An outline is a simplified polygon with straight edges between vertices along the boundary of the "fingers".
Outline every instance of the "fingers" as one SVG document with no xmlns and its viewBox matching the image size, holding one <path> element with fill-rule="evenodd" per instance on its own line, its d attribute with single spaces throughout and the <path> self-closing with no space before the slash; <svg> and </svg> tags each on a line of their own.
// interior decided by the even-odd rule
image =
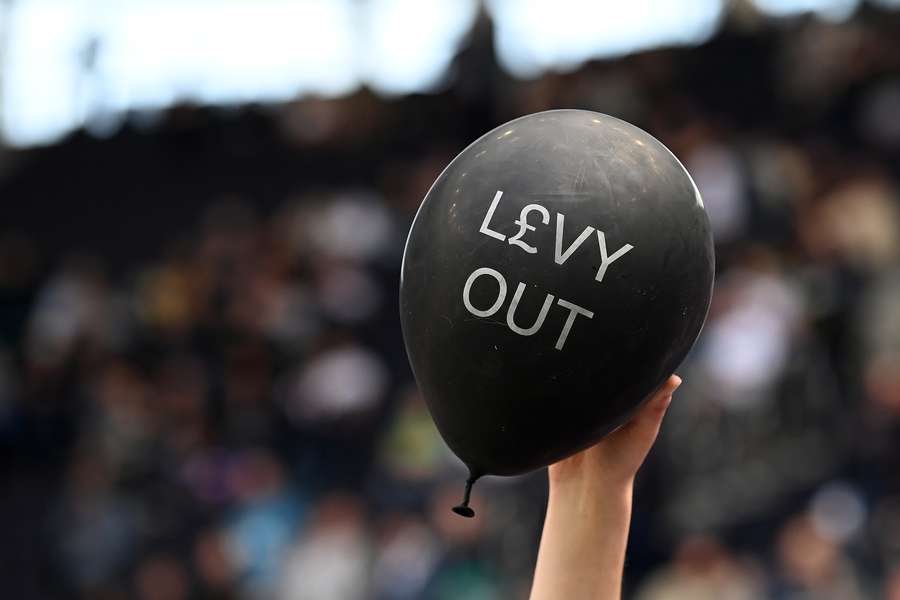
<svg viewBox="0 0 900 600">
<path fill-rule="evenodd" d="M 647 404 L 635 418 L 640 421 L 645 421 L 649 424 L 654 424 L 657 430 L 671 402 L 673 393 L 682 384 L 682 380 L 679 376 L 672 374 L 666 381 L 655 393 Z"/>
<path fill-rule="evenodd" d="M 653 396 L 630 422 L 618 432 L 633 439 L 637 438 L 642 444 L 647 446 L 652 445 L 658 433 L 663 418 L 670 404 L 674 391 L 681 385 L 682 381 L 680 377 L 672 374 Z"/>
<path fill-rule="evenodd" d="M 634 477 L 655 441 L 663 418 L 671 401 L 672 395 L 682 381 L 680 377 L 673 375 L 665 381 L 634 417 L 630 422 L 610 434 L 593 447 L 551 466 L 550 475 L 551 486 L 559 486 L 562 482 L 587 478 L 606 482 L 623 483 L 632 482 Z"/>
<path fill-rule="evenodd" d="M 666 407 L 671 400 L 673 392 L 682 384 L 682 380 L 678 375 L 672 374 L 657 391 L 654 395 L 654 398 L 650 401 L 654 403 L 659 402 L 665 403 Z"/>
</svg>

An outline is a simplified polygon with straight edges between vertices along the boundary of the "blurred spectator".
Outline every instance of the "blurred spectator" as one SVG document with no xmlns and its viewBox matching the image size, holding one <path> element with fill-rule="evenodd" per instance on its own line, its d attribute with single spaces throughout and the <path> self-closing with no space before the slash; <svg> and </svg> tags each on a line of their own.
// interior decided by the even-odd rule
<svg viewBox="0 0 900 600">
<path fill-rule="evenodd" d="M 95 452 L 85 448 L 75 456 L 69 468 L 66 489 L 59 508 L 52 522 L 53 537 L 57 540 L 60 570 L 70 586 L 86 595 L 107 593 L 116 589 L 121 582 L 120 578 L 136 553 L 138 528 L 134 509 L 113 490 L 108 468 Z"/>
<path fill-rule="evenodd" d="M 236 505 L 225 523 L 228 551 L 237 571 L 239 588 L 252 598 L 275 598 L 282 575 L 282 561 L 289 549 L 302 516 L 300 499 L 288 486 L 283 468 L 276 458 L 264 450 L 257 449 L 240 456 L 229 475 L 236 500 Z"/>
<path fill-rule="evenodd" d="M 900 568 L 894 567 L 889 573 L 886 583 L 884 596 L 885 600 L 900 600 Z"/>
<path fill-rule="evenodd" d="M 285 600 L 348 600 L 361 599 L 367 596 L 369 572 L 369 543 L 364 525 L 362 509 L 356 499 L 347 496 L 334 495 L 323 498 L 315 508 L 308 529 L 286 554 L 284 573 L 277 596 Z"/>
<path fill-rule="evenodd" d="M 716 539 L 705 537 L 691 537 L 683 541 L 678 548 L 672 565 L 649 577 L 636 596 L 637 600 L 747 600 L 765 598 L 753 572 L 729 554 L 728 550 Z"/>
<path fill-rule="evenodd" d="M 414 514 L 395 514 L 383 519 L 375 552 L 376 557 L 373 572 L 373 586 L 377 600 L 410 600 L 422 597 L 425 587 L 436 565 L 441 542 L 434 532 L 422 518 Z"/>
<path fill-rule="evenodd" d="M 214 530 L 209 530 L 198 535 L 193 547 L 193 566 L 197 573 L 199 595 L 210 600 L 229 600 L 238 596 L 234 591 L 237 576 L 232 558 L 225 537 L 221 532 Z"/>
<path fill-rule="evenodd" d="M 146 558 L 138 566 L 135 576 L 135 597 L 140 600 L 187 600 L 189 596 L 189 590 L 186 572 L 180 561 L 173 556 L 163 554 Z"/>
<path fill-rule="evenodd" d="M 409 388 L 402 395 L 397 415 L 385 432 L 381 448 L 380 461 L 390 475 L 397 480 L 414 481 L 427 481 L 435 477 L 440 471 L 441 467 L 449 458 L 447 449 L 440 437 L 421 395 L 416 388 Z"/>
<path fill-rule="evenodd" d="M 856 569 L 843 553 L 839 544 L 823 535 L 807 515 L 800 515 L 787 522 L 779 534 L 777 545 L 777 556 L 779 563 L 780 577 L 772 595 L 777 598 L 799 599 L 850 600 L 865 598 Z"/>
<path fill-rule="evenodd" d="M 387 374 L 378 357 L 366 349 L 354 344 L 345 344 L 323 352 L 306 363 L 299 372 L 287 401 L 286 410 L 293 420 L 306 423 L 327 422 L 350 418 L 373 410 L 387 386 Z"/>
<path fill-rule="evenodd" d="M 436 488 L 430 504 L 430 516 L 439 536 L 445 543 L 445 548 L 427 585 L 423 597 L 445 600 L 456 598 L 472 598 L 480 600 L 494 600 L 504 597 L 494 564 L 494 558 L 484 554 L 488 545 L 483 543 L 486 533 L 486 523 L 479 519 L 460 519 L 446 509 L 458 499 L 458 486 Z M 478 495 L 473 493 L 471 505 L 477 513 L 481 510 L 483 499 Z"/>
</svg>

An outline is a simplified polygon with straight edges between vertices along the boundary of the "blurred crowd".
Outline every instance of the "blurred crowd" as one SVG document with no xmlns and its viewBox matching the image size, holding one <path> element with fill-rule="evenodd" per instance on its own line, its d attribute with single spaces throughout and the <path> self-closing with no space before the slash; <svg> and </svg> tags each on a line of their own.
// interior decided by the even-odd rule
<svg viewBox="0 0 900 600">
<path fill-rule="evenodd" d="M 444 164 L 474 136 L 518 114 L 559 107 L 583 107 L 619 116 L 654 133 L 682 159 L 703 194 L 718 244 L 717 284 L 706 330 L 680 373 L 684 379 L 655 448 L 639 479 L 626 574 L 627 597 L 643 600 L 813 600 L 900 599 L 900 19 L 866 11 L 844 25 L 810 20 L 763 24 L 739 17 L 703 48 L 649 52 L 521 82 L 502 75 L 491 58 L 490 25 L 480 21 L 440 95 L 383 101 L 364 93 L 343 100 L 304 100 L 266 113 L 216 115 L 186 106 L 140 131 L 141 140 L 173 136 L 189 162 L 194 137 L 238 126 L 241 139 L 266 138 L 269 153 L 301 157 L 274 198 L 263 175 L 233 194 L 201 194 L 192 185 L 166 187 L 186 221 L 147 234 L 138 220 L 97 222 L 89 233 L 46 212 L 46 227 L 0 223 L 0 462 L 4 471 L 0 508 L 0 584 L 9 598 L 330 600 L 497 599 L 527 596 L 546 498 L 544 474 L 484 481 L 475 491 L 476 520 L 460 519 L 448 510 L 460 498 L 465 472 L 441 441 L 411 378 L 398 329 L 397 287 L 404 238 L 418 202 Z M 59 177 L 70 187 L 60 206 L 85 193 L 47 149 L 4 169 L 3 202 L 24 202 L 23 194 Z M 121 148 L 116 138 L 86 141 L 84 135 L 61 146 Z M 149 224 L 157 207 L 129 206 L 127 189 L 111 211 L 143 211 Z M 202 147 L 213 179 L 218 149 Z M 123 161 L 147 160 L 117 149 Z M 238 152 L 246 164 L 266 159 Z"/>
</svg>

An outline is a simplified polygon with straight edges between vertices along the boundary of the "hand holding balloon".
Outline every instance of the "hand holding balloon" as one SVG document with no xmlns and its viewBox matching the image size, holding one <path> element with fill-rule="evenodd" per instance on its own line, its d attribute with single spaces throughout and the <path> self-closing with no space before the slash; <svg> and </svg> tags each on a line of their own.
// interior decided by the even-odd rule
<svg viewBox="0 0 900 600">
<path fill-rule="evenodd" d="M 634 478 L 653 444 L 674 392 L 682 380 L 674 374 L 658 389 L 631 421 L 588 449 L 549 466 L 550 496 L 530 600 L 561 598 L 573 600 L 617 599 L 621 597 L 621 584 L 631 511 L 632 490 Z"/>
<path fill-rule="evenodd" d="M 632 420 L 588 449 L 551 465 L 548 469 L 551 491 L 568 491 L 574 487 L 581 489 L 600 486 L 605 489 L 609 486 L 631 485 L 637 471 L 642 464 L 654 442 L 674 392 L 681 385 L 681 378 L 673 374 L 653 395 Z"/>
</svg>

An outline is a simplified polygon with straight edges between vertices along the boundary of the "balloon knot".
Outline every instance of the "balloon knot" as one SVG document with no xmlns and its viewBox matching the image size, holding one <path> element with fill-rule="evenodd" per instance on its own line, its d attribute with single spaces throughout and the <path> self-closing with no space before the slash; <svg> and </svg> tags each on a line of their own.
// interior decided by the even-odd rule
<svg viewBox="0 0 900 600">
<path fill-rule="evenodd" d="M 475 477 L 470 477 L 466 482 L 463 500 L 461 504 L 452 508 L 453 512 L 459 515 L 467 518 L 471 518 L 475 516 L 475 512 L 469 505 L 471 490 L 474 483 L 477 478 Z"/>
</svg>

